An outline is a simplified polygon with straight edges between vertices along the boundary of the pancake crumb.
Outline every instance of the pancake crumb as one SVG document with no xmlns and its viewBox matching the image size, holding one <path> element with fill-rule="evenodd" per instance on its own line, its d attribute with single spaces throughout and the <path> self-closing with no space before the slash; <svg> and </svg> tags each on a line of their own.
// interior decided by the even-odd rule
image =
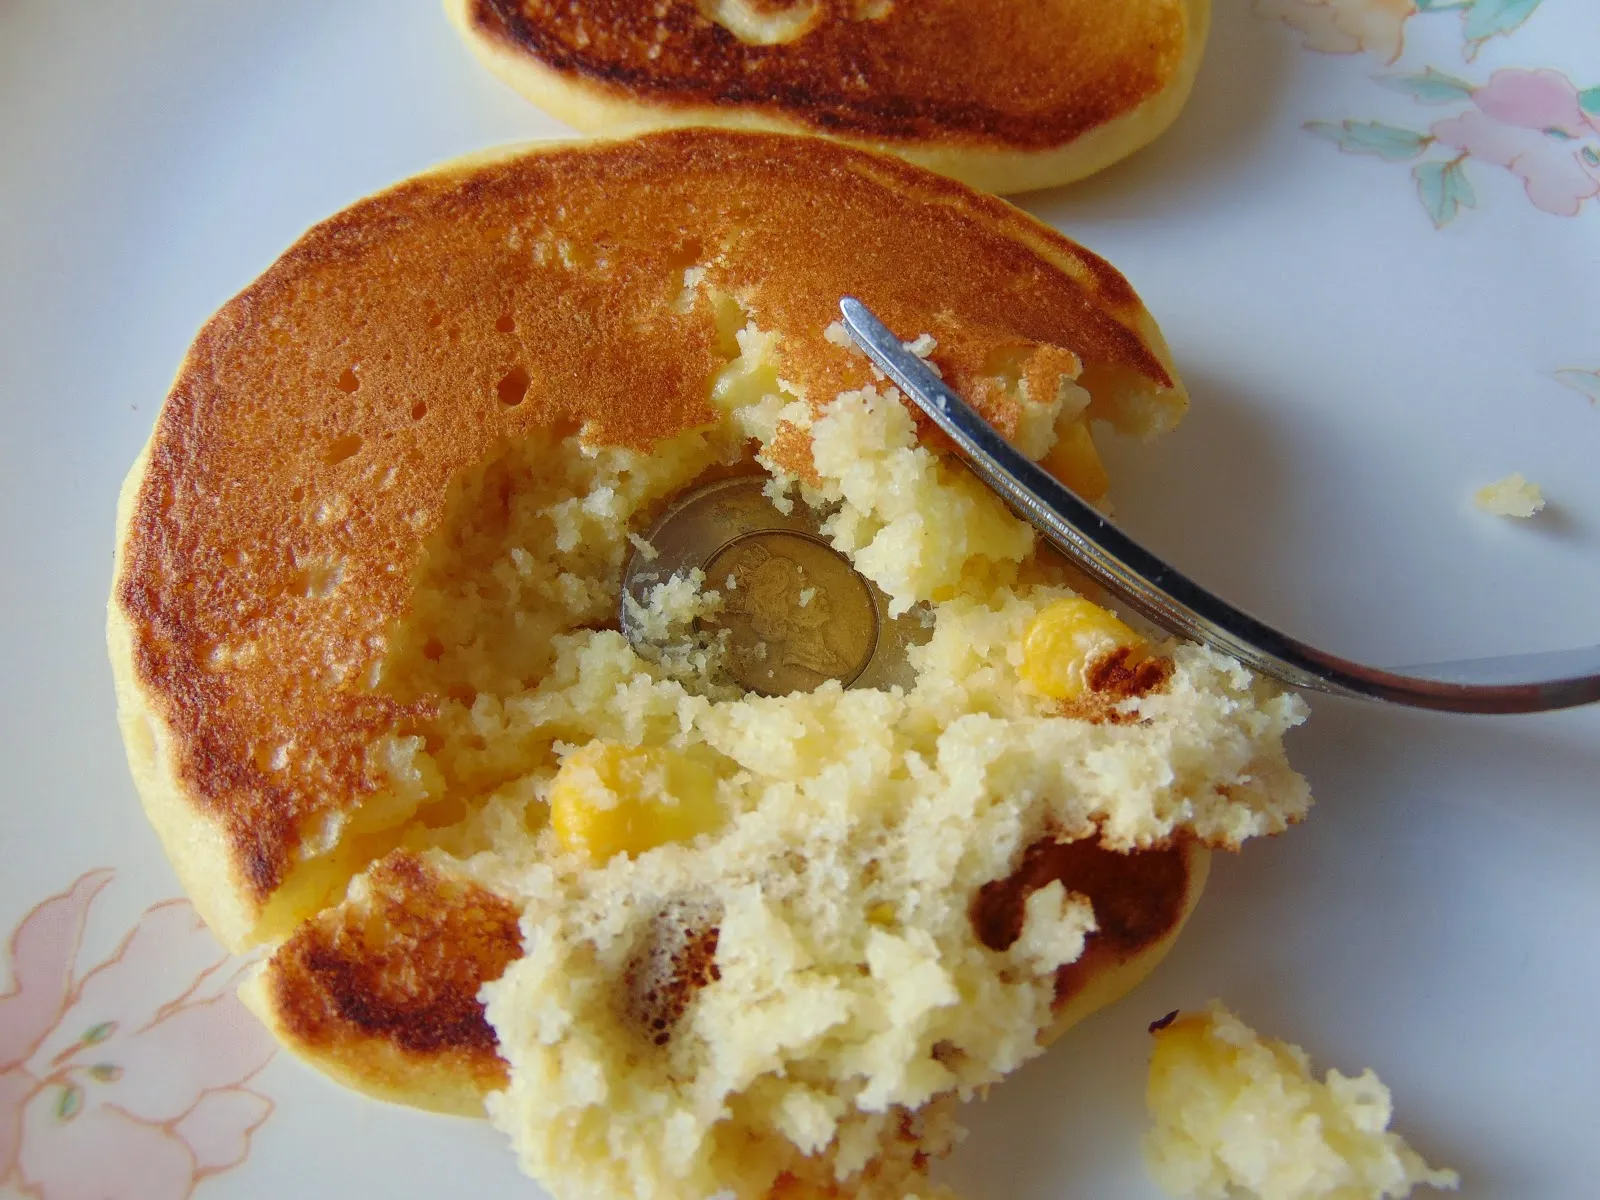
<svg viewBox="0 0 1600 1200">
<path fill-rule="evenodd" d="M 1304 718 L 1304 704 L 1204 647 L 1162 642 L 1149 649 L 1165 666 L 1156 687 L 1116 698 L 1117 719 L 1063 709 L 1023 677 L 1024 634 L 1040 613 L 1075 595 L 1037 556 L 1034 535 L 995 495 L 921 444 L 906 405 L 885 389 L 854 389 L 813 407 L 788 396 L 775 369 L 781 343 L 752 324 L 738 331 L 742 353 L 714 384 L 724 424 L 656 446 L 644 488 L 606 468 L 594 480 L 627 501 L 598 506 L 579 493 L 484 531 L 559 569 L 564 553 L 610 564 L 622 553 L 630 520 L 669 499 L 706 459 L 752 438 L 772 496 L 817 512 L 824 537 L 900 611 L 927 609 L 931 637 L 906 651 L 912 679 L 905 687 L 843 689 L 837 681 L 776 696 L 731 693 L 693 675 L 716 659 L 666 664 L 607 628 L 555 632 L 550 669 L 521 686 L 444 708 L 426 754 L 444 779 L 494 778 L 500 794 L 556 799 L 557 820 L 513 818 L 495 797 L 449 836 L 453 850 L 520 904 L 528 953 L 482 993 L 510 1075 L 487 1107 L 531 1173 L 563 1200 L 715 1194 L 762 1198 L 785 1175 L 862 1197 L 918 1192 L 939 1143 L 905 1133 L 945 1100 L 973 1095 L 1039 1053 L 1056 1019 L 1061 974 L 1121 912 L 1087 900 L 1088 880 L 1044 880 L 1017 904 L 1018 936 L 997 948 L 981 941 L 972 906 L 987 886 L 1014 875 L 1039 840 L 1094 839 L 1112 859 L 1186 839 L 1226 847 L 1301 819 L 1310 796 L 1283 756 L 1282 735 Z M 629 626 L 679 636 L 721 599 L 698 570 L 655 584 Z M 788 473 L 769 456 L 786 427 L 810 439 L 813 482 Z M 493 643 L 461 631 L 450 641 L 479 676 L 499 657 Z M 774 656 L 824 653 L 825 628 L 770 642 Z M 606 514 L 553 546 L 543 513 Z M 585 451 L 572 439 L 540 454 L 541 470 Z M 638 1019 L 640 963 L 654 963 L 646 1023 Z M 457 530 L 437 541 L 441 575 L 466 539 Z M 662 925 L 665 910 L 702 914 L 692 928 Z M 805 586 L 796 601 L 808 611 L 824 603 L 821 591 Z M 427 634 L 413 627 L 395 633 L 401 650 Z"/>
<path fill-rule="evenodd" d="M 1520 473 L 1514 473 L 1478 489 L 1474 496 L 1474 503 L 1481 510 L 1490 514 L 1520 519 L 1531 518 L 1544 509 L 1546 502 L 1539 485 L 1528 480 Z"/>
<path fill-rule="evenodd" d="M 1150 1027 L 1156 1039 L 1147 1088 L 1147 1105 L 1156 1123 L 1145 1139 L 1145 1156 L 1151 1175 L 1164 1190 L 1181 1200 L 1397 1200 L 1421 1185 L 1452 1191 L 1460 1186 L 1457 1172 L 1429 1167 L 1398 1134 L 1388 1131 L 1393 1112 L 1390 1093 L 1370 1068 L 1353 1078 L 1331 1069 L 1322 1083 L 1312 1077 L 1308 1055 L 1297 1046 L 1262 1037 L 1214 1000 L 1205 1012 L 1164 1017 Z"/>
</svg>

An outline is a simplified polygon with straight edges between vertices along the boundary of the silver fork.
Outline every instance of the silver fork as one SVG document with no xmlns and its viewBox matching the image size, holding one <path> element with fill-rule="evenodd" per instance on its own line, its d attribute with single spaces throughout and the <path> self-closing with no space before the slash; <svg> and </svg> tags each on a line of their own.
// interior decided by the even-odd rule
<svg viewBox="0 0 1600 1200">
<path fill-rule="evenodd" d="M 1360 664 L 1319 649 L 1272 628 L 1194 582 L 1120 531 L 1104 516 L 1015 449 L 857 300 L 847 297 L 840 303 L 844 324 L 857 344 L 952 440 L 973 471 L 1068 558 L 1115 595 L 1169 633 L 1210 645 L 1262 673 L 1296 687 L 1435 710 L 1478 713 L 1529 713 L 1600 702 L 1600 646 L 1557 652 L 1453 661 L 1392 671 Z"/>
</svg>

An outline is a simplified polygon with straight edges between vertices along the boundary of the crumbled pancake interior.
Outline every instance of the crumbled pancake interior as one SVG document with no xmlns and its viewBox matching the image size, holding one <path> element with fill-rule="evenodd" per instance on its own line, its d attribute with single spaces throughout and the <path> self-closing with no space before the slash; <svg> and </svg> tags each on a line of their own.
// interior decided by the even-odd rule
<svg viewBox="0 0 1600 1200">
<path fill-rule="evenodd" d="M 1480 488 L 1474 494 L 1474 503 L 1482 511 L 1495 515 L 1524 519 L 1531 518 L 1544 509 L 1546 501 L 1538 484 L 1528 480 L 1520 473 L 1514 473 Z"/>
<path fill-rule="evenodd" d="M 1311 1075 L 1309 1058 L 1298 1046 L 1263 1038 L 1215 1001 L 1206 1012 L 1185 1015 L 1157 1030 L 1146 1098 L 1156 1125 L 1146 1138 L 1146 1159 L 1157 1182 L 1174 1197 L 1215 1200 L 1244 1195 L 1262 1200 L 1383 1200 L 1407 1196 L 1418 1185 L 1455 1190 L 1460 1180 L 1454 1171 L 1430 1168 L 1398 1134 L 1389 1131 L 1393 1104 L 1388 1090 L 1370 1069 L 1353 1078 L 1331 1069 L 1322 1083 Z"/>
<path fill-rule="evenodd" d="M 449 522 L 434 538 L 375 687 L 437 703 L 437 717 L 374 743 L 371 760 L 389 784 L 329 838 L 373 854 L 398 844 L 446 859 L 521 907 L 525 954 L 483 992 L 510 1082 L 488 1105 L 530 1171 L 559 1199 L 767 1194 L 776 1186 L 844 1187 L 849 1194 L 903 1196 L 956 1137 L 949 1106 L 1036 1055 L 1052 1016 L 1057 970 L 1078 958 L 1097 923 L 1089 901 L 1056 883 L 1027 896 L 1021 934 L 999 951 L 978 938 L 971 909 L 983 886 L 1011 874 L 1031 844 L 1096 836 L 1111 849 L 1152 848 L 1190 837 L 1226 847 L 1297 821 L 1310 801 L 1280 742 L 1304 707 L 1221 656 L 1191 645 L 1153 645 L 1160 671 L 1094 670 L 1095 704 L 1050 694 L 1023 668 L 1028 629 L 1074 595 L 1066 568 L 1038 551 L 1032 532 L 964 470 L 921 445 L 909 411 L 887 385 L 804 403 L 777 378 L 771 338 L 726 304 L 727 337 L 739 350 L 710 384 L 720 421 L 642 452 L 588 445 L 579 429 L 513 444 L 456 484 Z M 775 505 L 813 505 L 831 542 L 901 610 L 926 605 L 932 636 L 909 651 L 915 684 L 887 690 L 822 686 L 778 697 L 731 694 L 716 682 L 713 644 L 669 662 L 641 655 L 616 628 L 622 569 L 656 514 L 692 484 L 733 471 L 766 471 Z M 714 608 L 726 581 L 690 579 L 655 590 L 650 613 L 666 628 Z M 1065 384 L 1028 436 L 1037 457 L 1082 423 L 1087 397 Z"/>
</svg>

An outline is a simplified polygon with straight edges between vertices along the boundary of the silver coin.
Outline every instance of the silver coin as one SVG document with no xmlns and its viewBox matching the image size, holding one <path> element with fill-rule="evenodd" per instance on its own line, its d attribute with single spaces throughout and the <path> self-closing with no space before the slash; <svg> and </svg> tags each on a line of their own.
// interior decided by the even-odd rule
<svg viewBox="0 0 1600 1200">
<path fill-rule="evenodd" d="M 696 633 L 725 633 L 725 669 L 739 687 L 766 696 L 812 690 L 831 679 L 853 687 L 909 687 L 914 680 L 905 656 L 908 647 L 926 640 L 931 632 L 929 614 L 922 605 L 892 619 L 886 597 L 820 535 L 821 518 L 805 504 L 796 501 L 788 514 L 780 511 L 764 493 L 765 475 L 741 475 L 711 483 L 682 496 L 643 535 L 648 551 L 635 550 L 624 569 L 621 629 L 636 646 L 665 649 L 647 642 L 628 597 L 643 608 L 653 586 L 698 569 L 705 573 L 705 588 L 722 594 L 721 610 L 697 623 Z"/>
</svg>

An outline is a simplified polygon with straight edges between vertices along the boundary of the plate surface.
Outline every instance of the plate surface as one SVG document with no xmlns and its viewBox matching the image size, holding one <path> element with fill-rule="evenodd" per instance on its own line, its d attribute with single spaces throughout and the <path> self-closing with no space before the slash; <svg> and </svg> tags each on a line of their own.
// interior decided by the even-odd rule
<svg viewBox="0 0 1600 1200">
<path fill-rule="evenodd" d="M 179 0 L 116 5 L 10 0 L 0 14 L 0 680 L 0 933 L 16 928 L 0 996 L 0 1195 L 243 1198 L 285 1195 L 536 1195 L 492 1129 L 361 1101 L 271 1050 L 228 997 L 231 972 L 188 911 L 132 793 L 116 731 L 102 632 L 115 496 L 194 329 L 316 218 L 431 163 L 483 146 L 562 132 L 477 67 L 431 0 L 225 5 Z M 1600 8 L 1590 0 L 1482 0 L 1454 7 L 1373 0 L 1218 0 L 1213 41 L 1190 108 L 1153 148 L 1075 189 L 1027 197 L 1027 206 L 1124 268 L 1164 327 L 1196 400 L 1187 425 L 1161 445 L 1109 447 L 1124 525 L 1207 584 L 1311 642 L 1381 664 L 1574 646 L 1600 641 Z M 1600 1178 L 1600 1045 L 1587 1030 L 1600 986 L 1600 711 L 1511 719 L 1447 718 L 1323 700 L 1291 748 L 1320 801 L 1307 825 L 1219 864 L 1191 931 L 1151 980 L 966 1114 L 973 1131 L 947 1172 L 972 1197 L 1155 1197 L 1137 1159 L 1148 1020 L 1218 995 L 1259 1028 L 1303 1043 L 1321 1066 L 1375 1067 L 1396 1093 L 1400 1126 L 1429 1159 L 1459 1168 L 1467 1197 L 1580 1197 Z M 1542 483 L 1551 506 L 1526 524 L 1475 512 L 1472 490 L 1514 470 Z"/>
</svg>

